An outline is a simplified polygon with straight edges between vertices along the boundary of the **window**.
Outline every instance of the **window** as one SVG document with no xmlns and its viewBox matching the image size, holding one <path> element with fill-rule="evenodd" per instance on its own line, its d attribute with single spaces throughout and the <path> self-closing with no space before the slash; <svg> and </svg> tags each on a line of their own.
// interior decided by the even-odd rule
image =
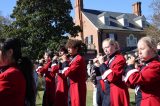
<svg viewBox="0 0 160 106">
<path fill-rule="evenodd" d="M 106 25 L 110 25 L 110 22 L 109 17 L 105 17 L 105 23 Z"/>
<path fill-rule="evenodd" d="M 85 43 L 88 44 L 88 37 L 85 38 Z"/>
<path fill-rule="evenodd" d="M 129 23 L 127 19 L 124 19 L 124 26 L 127 26 L 125 27 L 129 26 Z"/>
<path fill-rule="evenodd" d="M 91 36 L 88 36 L 88 44 L 93 44 L 93 35 L 89 35 Z"/>
<path fill-rule="evenodd" d="M 144 21 L 142 21 L 142 27 L 145 27 L 146 26 L 146 22 Z"/>
<path fill-rule="evenodd" d="M 109 34 L 107 34 L 109 33 L 105 34 L 105 39 L 108 38 L 109 38 Z"/>
<path fill-rule="evenodd" d="M 115 38 L 114 33 L 110 33 L 109 36 L 110 39 L 115 40 Z"/>
</svg>

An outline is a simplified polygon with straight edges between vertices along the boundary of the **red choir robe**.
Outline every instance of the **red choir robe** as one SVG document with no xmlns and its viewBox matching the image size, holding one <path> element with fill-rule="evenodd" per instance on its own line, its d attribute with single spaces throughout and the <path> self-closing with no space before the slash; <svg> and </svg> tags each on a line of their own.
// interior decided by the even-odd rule
<svg viewBox="0 0 160 106">
<path fill-rule="evenodd" d="M 15 67 L 7 67 L 5 71 L 4 69 L 4 72 L 0 73 L 0 106 L 25 106 L 25 101 L 26 87 L 26 83 L 23 73 L 20 71 Z"/>
<path fill-rule="evenodd" d="M 69 89 L 71 100 L 71 106 L 86 106 L 86 76 L 87 78 L 86 71 L 86 66 L 85 61 L 83 57 L 79 55 L 76 55 L 72 60 L 69 65 L 69 68 L 63 71 L 65 72 L 61 75 L 64 77 L 69 77 L 70 81 L 70 91 Z"/>
<path fill-rule="evenodd" d="M 137 106 L 160 106 L 160 61 L 159 63 L 158 58 L 159 57 L 155 58 L 146 64 L 143 68 L 133 69 L 128 71 L 125 78 L 124 79 L 128 86 L 138 86 L 135 89 L 136 97 L 140 97 L 141 98 L 137 98 L 136 103 Z"/>
<path fill-rule="evenodd" d="M 109 83 L 107 84 L 109 84 L 109 88 L 107 89 L 111 89 L 106 91 L 110 91 L 105 93 L 109 93 L 109 100 L 110 104 L 108 105 L 113 106 L 129 106 L 129 94 L 128 89 L 126 85 L 122 80 L 122 77 L 124 72 L 124 68 L 126 65 L 126 61 L 122 54 L 121 54 L 118 52 L 115 53 L 111 56 L 109 61 L 106 62 L 106 64 L 108 67 L 108 69 L 103 73 L 102 78 L 105 82 L 106 79 Z"/>
<path fill-rule="evenodd" d="M 60 74 L 61 74 L 63 70 L 57 70 L 59 69 L 59 65 L 54 63 L 53 65 L 52 63 L 51 69 L 53 74 L 56 74 L 57 72 L 56 81 L 56 85 L 55 100 L 55 106 L 68 106 L 68 87 L 67 78 L 62 77 Z M 65 65 L 70 63 L 67 61 L 64 63 L 62 63 L 62 69 L 65 69 L 66 68 Z"/>
<path fill-rule="evenodd" d="M 54 104 L 55 94 L 55 75 L 51 72 L 51 68 L 50 67 L 52 63 L 51 61 L 47 63 L 42 67 L 43 66 L 38 67 L 37 72 L 41 74 L 42 76 L 45 75 L 45 82 L 46 86 L 45 91 L 46 95 L 44 99 L 46 100 L 44 100 L 45 102 L 45 106 L 49 106 Z"/>
</svg>

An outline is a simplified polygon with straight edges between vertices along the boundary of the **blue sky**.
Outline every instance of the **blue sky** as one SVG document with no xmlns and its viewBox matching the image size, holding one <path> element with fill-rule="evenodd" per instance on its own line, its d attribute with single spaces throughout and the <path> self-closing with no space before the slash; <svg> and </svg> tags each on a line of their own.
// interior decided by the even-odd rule
<svg viewBox="0 0 160 106">
<path fill-rule="evenodd" d="M 142 2 L 142 14 L 146 16 L 147 19 L 150 19 L 150 15 L 151 16 L 153 12 L 151 8 L 149 7 L 152 1 L 153 0 L 84 0 L 84 8 L 91 9 L 103 10 L 117 12 L 132 13 L 132 4 L 138 1 Z M 18 0 L 0 0 L 0 7 L 1 15 L 5 16 L 9 16 L 12 12 L 13 8 L 16 4 L 16 1 Z M 76 0 L 71 0 L 71 1 L 73 5 L 74 8 L 74 1 Z M 74 16 L 74 11 L 72 11 L 71 15 Z"/>
</svg>

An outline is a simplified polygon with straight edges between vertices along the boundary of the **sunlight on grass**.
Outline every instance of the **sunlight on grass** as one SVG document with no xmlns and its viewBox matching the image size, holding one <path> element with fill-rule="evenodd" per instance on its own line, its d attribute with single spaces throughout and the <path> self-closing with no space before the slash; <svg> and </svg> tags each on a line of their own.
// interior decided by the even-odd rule
<svg viewBox="0 0 160 106">
<path fill-rule="evenodd" d="M 42 106 L 43 93 L 43 91 L 39 91 L 37 95 L 36 102 L 36 106 Z"/>
<path fill-rule="evenodd" d="M 88 91 L 87 89 L 87 95 L 86 106 L 93 106 L 92 103 L 92 93 L 93 95 L 92 87 L 90 84 L 89 87 L 87 86 Z M 42 106 L 42 105 L 43 91 L 39 91 L 37 95 L 37 100 L 36 98 L 37 102 L 36 100 L 36 106 Z M 130 95 L 130 106 L 135 106 L 135 97 L 134 90 L 129 89 Z"/>
<path fill-rule="evenodd" d="M 135 94 L 133 89 L 129 89 L 130 97 L 130 106 L 135 106 Z"/>
<path fill-rule="evenodd" d="M 93 91 L 92 90 L 88 90 L 87 93 L 87 95 L 86 106 L 92 106 L 92 96 L 93 92 L 92 94 Z"/>
</svg>

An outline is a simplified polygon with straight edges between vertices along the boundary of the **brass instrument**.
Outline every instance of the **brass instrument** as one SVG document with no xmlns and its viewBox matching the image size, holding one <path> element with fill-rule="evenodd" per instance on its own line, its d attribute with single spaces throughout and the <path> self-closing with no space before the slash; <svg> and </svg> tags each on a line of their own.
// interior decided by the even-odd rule
<svg viewBox="0 0 160 106">
<path fill-rule="evenodd" d="M 94 58 L 96 59 L 92 59 L 93 61 L 93 63 L 99 62 L 98 59 L 98 57 Z M 101 57 L 106 60 L 108 59 L 105 59 L 109 56 L 108 55 L 105 55 Z M 101 55 L 100 54 L 100 56 L 101 56 Z"/>
<path fill-rule="evenodd" d="M 60 54 L 56 56 L 58 56 L 57 61 L 60 62 L 63 60 L 62 57 L 64 55 L 66 55 L 67 58 L 71 57 L 70 56 L 69 52 L 68 54 L 65 54 L 60 55 Z"/>
</svg>

